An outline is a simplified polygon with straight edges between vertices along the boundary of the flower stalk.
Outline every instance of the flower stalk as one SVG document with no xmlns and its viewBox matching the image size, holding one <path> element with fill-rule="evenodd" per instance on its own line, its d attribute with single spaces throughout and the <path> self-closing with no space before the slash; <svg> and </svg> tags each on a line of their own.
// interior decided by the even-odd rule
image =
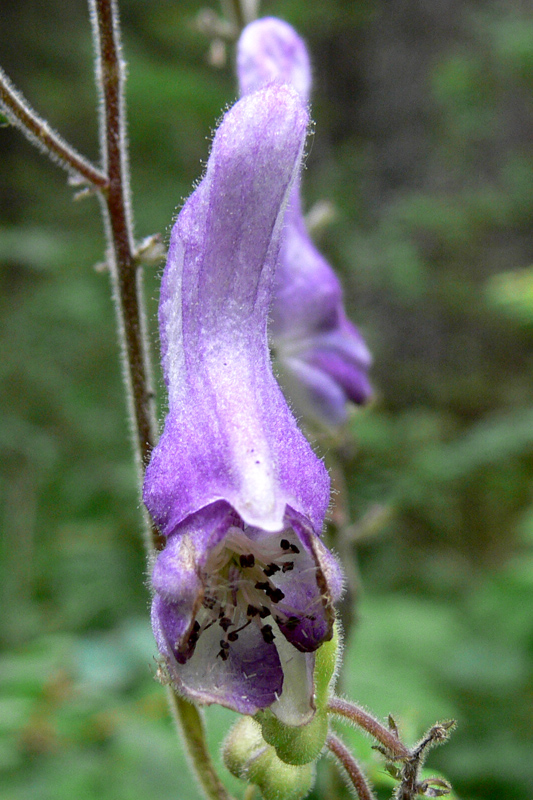
<svg viewBox="0 0 533 800">
<path fill-rule="evenodd" d="M 375 797 L 368 784 L 364 775 L 357 762 L 342 741 L 335 734 L 330 733 L 326 740 L 326 745 L 330 751 L 343 766 L 359 800 L 375 800 Z"/>
<path fill-rule="evenodd" d="M 447 741 L 451 732 L 456 726 L 455 720 L 450 720 L 434 724 L 409 754 L 408 758 L 403 760 L 403 767 L 397 770 L 399 783 L 394 796 L 395 800 L 415 800 L 417 796 L 439 797 L 448 795 L 451 791 L 451 786 L 447 781 L 433 777 L 421 781 L 419 774 L 430 749 Z"/>
<path fill-rule="evenodd" d="M 333 697 L 329 700 L 328 707 L 328 711 L 332 714 L 344 717 L 366 731 L 383 745 L 384 748 L 396 758 L 400 759 L 410 757 L 410 751 L 398 738 L 395 726 L 391 728 L 387 728 L 376 720 L 372 715 L 353 703 L 337 697 Z"/>
<path fill-rule="evenodd" d="M 118 13 L 115 0 L 91 0 L 92 16 L 96 48 L 97 82 L 101 96 L 100 123 L 102 158 L 107 176 L 108 185 L 103 200 L 105 225 L 108 236 L 110 269 L 113 283 L 125 367 L 124 372 L 130 407 L 139 473 L 146 464 L 155 443 L 157 431 L 153 391 L 151 385 L 151 370 L 142 297 L 142 272 L 135 257 L 125 130 L 123 89 L 124 77 L 124 65 L 120 52 Z M 160 545 L 156 529 L 152 527 L 150 549 Z"/>
<path fill-rule="evenodd" d="M 434 724 L 413 749 L 408 748 L 401 742 L 396 724 L 393 718 L 389 715 L 389 728 L 385 727 L 367 712 L 350 702 L 334 696 L 328 702 L 328 712 L 343 717 L 363 729 L 380 742 L 380 746 L 373 747 L 387 758 L 386 770 L 399 782 L 393 794 L 395 800 L 414 800 L 419 796 L 438 797 L 447 795 L 452 791 L 449 782 L 437 777 L 420 780 L 420 771 L 431 748 L 446 742 L 455 726 L 455 719 Z M 364 779 L 357 765 L 341 741 L 331 733 L 326 741 L 327 746 L 345 768 L 361 800 L 373 797 L 372 793 L 366 795 L 364 785 L 361 791 L 358 785 L 359 775 Z"/>
<path fill-rule="evenodd" d="M 169 686 L 167 696 L 178 730 L 183 735 L 186 751 L 192 763 L 194 772 L 205 796 L 211 800 L 232 800 L 231 796 L 226 790 L 214 768 L 206 746 L 205 729 L 199 710 L 196 706 L 180 696 Z"/>
</svg>

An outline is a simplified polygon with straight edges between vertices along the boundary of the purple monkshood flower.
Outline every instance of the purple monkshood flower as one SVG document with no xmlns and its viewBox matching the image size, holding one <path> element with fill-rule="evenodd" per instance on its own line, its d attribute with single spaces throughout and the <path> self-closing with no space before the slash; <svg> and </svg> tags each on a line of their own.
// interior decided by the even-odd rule
<svg viewBox="0 0 533 800">
<path fill-rule="evenodd" d="M 301 206 L 299 181 L 298 177 L 293 187 L 285 219 L 285 227 L 276 277 L 276 285 L 269 332 L 273 349 L 279 363 L 281 379 L 290 398 L 298 409 L 326 423 L 337 425 L 346 419 L 348 401 L 359 404 L 365 403 L 372 393 L 367 374 L 371 363 L 371 356 L 359 331 L 347 318 L 344 310 L 341 285 L 332 268 L 315 247 L 306 229 Z M 306 46 L 290 25 L 276 18 L 263 18 L 248 25 L 242 32 L 237 48 L 237 70 L 241 94 L 245 95 L 271 83 L 288 84 L 295 88 L 304 104 L 308 104 L 311 85 L 311 71 Z"/>
<path fill-rule="evenodd" d="M 342 590 L 338 564 L 319 538 L 329 500 L 329 477 L 298 427 L 272 373 L 267 332 L 284 212 L 300 164 L 309 117 L 296 92 L 289 86 L 270 86 L 244 98 L 228 111 L 215 135 L 204 178 L 183 207 L 174 226 L 161 289 L 159 316 L 163 369 L 170 403 L 164 429 L 146 472 L 143 500 L 168 542 L 154 564 L 152 621 L 157 643 L 175 688 L 189 699 L 202 703 L 218 703 L 248 715 L 269 707 L 283 721 L 294 726 L 305 723 L 314 715 L 313 686 L 314 651 L 332 636 L 333 604 Z"/>
</svg>

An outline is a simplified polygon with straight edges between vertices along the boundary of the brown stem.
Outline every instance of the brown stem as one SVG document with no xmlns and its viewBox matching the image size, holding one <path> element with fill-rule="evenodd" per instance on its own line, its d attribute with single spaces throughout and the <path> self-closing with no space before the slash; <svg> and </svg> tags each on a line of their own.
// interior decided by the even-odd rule
<svg viewBox="0 0 533 800">
<path fill-rule="evenodd" d="M 125 367 L 125 373 L 134 428 L 134 438 L 140 474 L 146 468 L 156 437 L 156 424 L 145 319 L 143 315 L 142 273 L 136 262 L 129 200 L 130 196 L 126 141 L 124 125 L 123 64 L 120 54 L 119 26 L 116 0 L 91 0 L 94 10 L 93 18 L 97 45 L 98 84 L 101 90 L 103 103 L 101 126 L 102 148 L 109 184 L 105 197 L 105 203 L 109 237 L 113 248 L 111 265 Z M 209 800 L 231 800 L 216 772 L 208 751 L 203 724 L 198 709 L 169 688 L 168 694 L 170 707 L 183 735 L 183 739 L 202 789 Z M 152 523 L 147 549 L 149 558 L 154 549 L 160 549 L 164 541 Z"/>
<path fill-rule="evenodd" d="M 394 796 L 396 800 L 412 800 L 423 793 L 424 784 L 437 784 L 438 796 L 448 794 L 451 789 L 450 785 L 445 781 L 433 778 L 421 783 L 419 781 L 419 774 L 429 750 L 433 747 L 446 741 L 455 726 L 455 720 L 449 720 L 432 726 L 415 748 L 410 753 L 409 758 L 405 760 L 401 773 L 400 783 Z"/>
<path fill-rule="evenodd" d="M 375 800 L 375 797 L 368 784 L 366 779 L 357 762 L 342 741 L 334 733 L 329 733 L 326 740 L 326 746 L 335 756 L 344 768 L 357 794 L 359 800 Z"/>
<path fill-rule="evenodd" d="M 98 83 L 102 92 L 101 133 L 103 159 L 108 178 L 108 187 L 104 196 L 107 224 L 112 245 L 111 264 L 124 352 L 125 375 L 129 390 L 129 399 L 140 474 L 147 465 L 157 434 L 153 392 L 150 380 L 151 372 L 145 321 L 143 314 L 142 273 L 136 262 L 129 199 L 130 195 L 124 117 L 123 84 L 123 63 L 121 59 L 117 8 L 114 0 L 94 0 L 94 17 L 97 46 Z M 163 541 L 155 526 L 151 525 L 150 548 L 160 549 Z"/>
<path fill-rule="evenodd" d="M 409 758 L 410 752 L 394 733 L 376 720 L 373 716 L 356 705 L 348 701 L 337 697 L 332 697 L 328 703 L 328 712 L 344 717 L 348 719 L 372 735 L 376 739 L 396 758 Z"/>
<path fill-rule="evenodd" d="M 13 87 L 5 72 L 0 67 L 0 105 L 12 123 L 16 126 L 47 155 L 58 162 L 64 168 L 81 176 L 97 189 L 105 190 L 108 184 L 107 177 L 50 128 L 47 122 L 38 116 L 21 93 Z"/>
</svg>

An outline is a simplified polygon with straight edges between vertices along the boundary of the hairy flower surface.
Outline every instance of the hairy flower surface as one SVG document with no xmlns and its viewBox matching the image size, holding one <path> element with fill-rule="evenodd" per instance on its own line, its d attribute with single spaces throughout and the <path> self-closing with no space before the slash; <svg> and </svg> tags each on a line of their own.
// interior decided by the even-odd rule
<svg viewBox="0 0 533 800">
<path fill-rule="evenodd" d="M 297 93 L 289 86 L 269 86 L 242 99 L 225 116 L 215 136 L 204 179 L 182 209 L 173 230 L 161 291 L 159 316 L 163 366 L 170 404 L 161 440 L 154 451 L 145 478 L 144 501 L 167 541 L 154 566 L 152 622 L 158 645 L 176 689 L 197 702 L 222 704 L 248 715 L 269 707 L 287 724 L 301 725 L 313 715 L 313 652 L 332 635 L 333 601 L 340 594 L 341 580 L 337 563 L 318 538 L 329 501 L 329 478 L 296 425 L 271 370 L 267 328 L 285 208 L 301 159 L 309 119 Z"/>
<path fill-rule="evenodd" d="M 306 229 L 301 207 L 299 181 L 298 177 L 292 190 L 285 220 L 285 227 L 276 277 L 276 284 L 270 329 L 271 342 L 281 368 L 281 378 L 288 393 L 297 408 L 329 424 L 337 425 L 345 421 L 348 402 L 363 404 L 372 395 L 367 373 L 372 360 L 362 336 L 345 314 L 340 283 L 332 268 L 315 247 Z M 251 23 L 243 30 L 238 44 L 237 69 L 241 93 L 245 95 L 271 83 L 288 84 L 295 87 L 304 104 L 308 103 L 311 84 L 311 69 L 305 45 L 290 25 L 276 18 L 264 18 Z"/>
</svg>

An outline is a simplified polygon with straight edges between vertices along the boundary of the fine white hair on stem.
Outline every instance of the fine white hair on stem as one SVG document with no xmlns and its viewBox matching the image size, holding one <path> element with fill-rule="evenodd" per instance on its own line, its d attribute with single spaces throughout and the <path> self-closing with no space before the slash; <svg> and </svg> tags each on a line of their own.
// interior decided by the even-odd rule
<svg viewBox="0 0 533 800">
<path fill-rule="evenodd" d="M 375 800 L 375 796 L 368 784 L 367 780 L 358 763 L 347 748 L 340 738 L 333 733 L 329 733 L 326 740 L 326 746 L 330 752 L 342 766 L 345 771 L 349 788 L 354 791 L 356 797 L 360 800 Z"/>
<path fill-rule="evenodd" d="M 394 755 L 399 758 L 405 758 L 410 755 L 410 751 L 401 741 L 398 737 L 396 731 L 386 727 L 379 722 L 372 714 L 348 700 L 336 696 L 329 699 L 328 706 L 328 711 L 360 729 L 377 740 Z"/>
<path fill-rule="evenodd" d="M 100 144 L 103 169 L 109 177 L 111 183 L 115 182 L 121 190 L 121 199 L 125 216 L 125 232 L 129 239 L 130 250 L 134 252 L 133 230 L 134 226 L 131 203 L 129 160 L 129 148 L 127 138 L 124 86 L 126 75 L 126 63 L 123 59 L 117 0 L 89 0 L 90 17 L 93 33 L 95 73 L 96 83 L 99 98 L 98 107 Z"/>
<path fill-rule="evenodd" d="M 105 189 L 107 184 L 106 175 L 98 170 L 89 160 L 82 156 L 55 131 L 51 127 L 48 122 L 40 117 L 33 109 L 21 92 L 14 87 L 4 71 L 0 67 L 0 107 L 11 123 L 20 130 L 33 144 L 53 161 L 67 171 L 78 182 L 80 178 L 89 183 L 98 189 Z"/>
</svg>

